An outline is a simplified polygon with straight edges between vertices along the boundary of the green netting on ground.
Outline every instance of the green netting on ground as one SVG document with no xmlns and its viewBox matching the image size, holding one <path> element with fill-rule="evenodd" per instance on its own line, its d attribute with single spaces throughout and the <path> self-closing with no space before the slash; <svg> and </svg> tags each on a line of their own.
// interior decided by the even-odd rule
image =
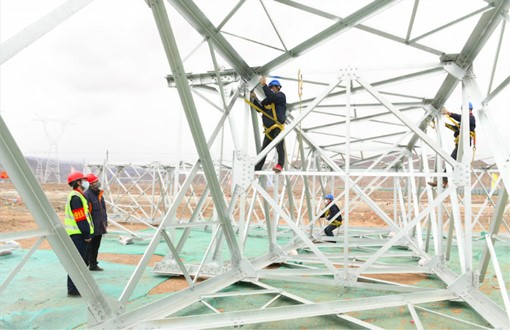
<svg viewBox="0 0 510 330">
<path fill-rule="evenodd" d="M 1 311 L 0 328 L 5 329 L 61 329 L 72 328 L 87 322 L 87 306 L 81 298 L 67 297 L 67 274 L 54 253 L 49 250 L 37 250 L 16 276 L 9 284 L 1 296 L 0 306 Z M 100 272 L 91 272 L 104 294 L 113 299 L 118 299 L 135 268 L 134 266 L 105 262 L 101 262 L 106 271 Z M 130 298 L 136 299 L 145 295 L 150 289 L 167 279 L 153 275 L 148 267 Z M 27 252 L 26 250 L 16 250 L 11 255 L 0 257 L 0 275 L 2 283 Z"/>
<path fill-rule="evenodd" d="M 81 298 L 68 298 L 66 290 L 66 273 L 53 252 L 48 250 L 37 250 L 1 295 L 0 306 L 1 310 L 0 329 L 68 329 L 78 327 L 86 327 L 87 317 L 87 306 Z M 313 301 L 318 302 L 381 296 L 386 292 L 353 288 L 321 286 L 311 284 L 272 280 L 264 280 L 265 283 Z M 100 261 L 101 266 L 105 268 L 105 272 L 91 272 L 105 296 L 117 300 L 134 270 L 135 266 Z M 244 326 L 249 329 L 353 329 L 354 325 L 335 316 L 328 316 L 299 319 L 297 314 L 293 320 L 274 322 Z M 415 329 L 407 307 L 399 307 L 380 310 L 351 313 L 350 315 L 384 328 Z M 207 302 L 212 306 L 226 312 L 260 308 L 275 296 L 267 294 L 261 294 L 231 298 L 208 298 Z M 154 275 L 148 267 L 130 299 L 127 310 L 155 301 L 171 293 L 147 295 L 150 290 L 169 277 Z M 203 230 L 192 230 L 187 243 L 183 248 L 181 256 L 185 263 L 199 263 L 211 239 L 211 232 Z M 488 325 L 467 304 L 460 302 L 440 302 L 421 306 L 481 325 Z M 143 255 L 150 241 L 135 240 L 134 244 L 124 245 L 119 243 L 117 234 L 112 233 L 104 237 L 101 247 L 99 260 L 102 253 Z M 248 237 L 244 252 L 249 258 L 265 254 L 268 250 L 268 243 L 264 228 Z M 418 310 L 425 328 L 470 329 L 468 325 Z M 490 264 L 485 281 L 481 287 L 482 291 L 502 307 L 503 302 L 492 264 Z M 3 283 L 10 272 L 20 261 L 27 252 L 26 250 L 16 250 L 13 254 L 0 257 L 0 283 Z M 497 243 L 496 249 L 501 269 L 505 277 L 506 285 L 510 288 L 510 246 Z M 424 275 L 411 285 L 430 288 L 441 288 L 445 285 L 435 275 Z M 199 302 L 180 311 L 177 316 L 214 313 Z M 474 240 L 473 245 L 473 260 L 476 267 L 482 255 L 484 240 Z M 241 283 L 224 289 L 224 292 L 242 290 L 257 290 L 252 284 Z M 459 268 L 457 249 L 453 247 L 451 261 L 447 265 L 457 273 Z M 288 299 L 281 298 L 272 303 L 271 307 L 291 305 L 296 303 Z M 156 250 L 157 255 L 167 255 L 169 250 L 164 241 L 161 241 Z M 338 247 L 323 248 L 324 252 L 343 255 L 342 249 Z M 291 235 L 286 235 L 282 238 L 277 241 L 282 245 L 289 241 Z M 228 260 L 229 254 L 225 243 L 223 256 L 224 260 Z M 409 258 L 409 264 L 417 264 L 417 259 Z M 292 267 L 292 265 L 281 264 L 272 267 Z M 383 258 L 384 262 L 393 263 L 392 258 Z M 176 231 L 175 238 L 179 238 L 183 231 Z"/>
<path fill-rule="evenodd" d="M 101 253 L 128 254 L 143 254 L 150 242 L 151 235 L 155 230 L 146 230 L 139 233 L 148 239 L 133 239 L 133 244 L 123 245 L 119 243 L 119 236 L 129 236 L 126 234 L 116 234 L 112 233 L 104 236 L 101 248 Z M 192 229 L 188 237 L 186 243 L 181 251 L 180 256 L 185 263 L 192 262 L 200 262 L 206 249 L 210 243 L 212 234 L 210 230 Z M 250 235 L 245 243 L 244 254 L 247 258 L 252 258 L 266 254 L 269 250 L 269 246 L 267 240 L 266 230 L 262 228 L 250 229 Z M 162 238 L 155 251 L 155 255 L 165 256 L 169 254 L 170 250 Z M 279 232 L 285 232 L 284 235 L 279 236 L 277 240 L 278 244 L 283 245 L 287 243 L 291 237 L 291 233 L 284 229 L 280 229 Z M 184 231 L 183 229 L 177 229 L 171 240 L 176 247 Z M 224 259 L 229 260 L 230 254 L 226 242 L 224 242 L 222 251 Z"/>
</svg>

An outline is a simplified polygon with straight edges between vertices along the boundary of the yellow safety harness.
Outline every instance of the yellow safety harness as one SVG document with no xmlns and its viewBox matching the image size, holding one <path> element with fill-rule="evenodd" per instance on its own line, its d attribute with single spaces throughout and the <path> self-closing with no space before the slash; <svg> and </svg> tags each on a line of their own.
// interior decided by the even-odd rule
<svg viewBox="0 0 510 330">
<path fill-rule="evenodd" d="M 267 117 L 273 121 L 274 123 L 271 127 L 267 127 L 263 124 L 264 130 L 265 128 L 264 133 L 271 142 L 274 138 L 270 136 L 270 132 L 277 128 L 280 129 L 280 132 L 284 130 L 285 125 L 279 123 L 277 118 L 275 104 L 273 103 L 270 104 L 265 106 L 264 108 L 268 110 L 272 113 L 272 117 L 265 111 L 261 109 L 248 99 L 245 99 L 245 102 L 248 104 L 263 115 Z"/>
</svg>

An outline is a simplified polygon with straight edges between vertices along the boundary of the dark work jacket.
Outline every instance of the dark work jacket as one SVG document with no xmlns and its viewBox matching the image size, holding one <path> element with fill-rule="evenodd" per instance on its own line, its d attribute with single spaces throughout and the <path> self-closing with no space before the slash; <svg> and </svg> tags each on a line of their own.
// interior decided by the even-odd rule
<svg viewBox="0 0 510 330">
<path fill-rule="evenodd" d="M 334 204 L 320 216 L 322 217 L 326 217 L 329 221 L 334 218 L 336 214 L 340 212 L 339 208 L 335 205 L 337 204 Z M 340 215 L 330 224 L 335 225 L 341 225 L 342 220 L 342 216 Z"/>
<path fill-rule="evenodd" d="M 286 97 L 284 93 L 280 91 L 275 93 L 266 85 L 262 87 L 266 97 L 260 102 L 256 99 L 253 100 L 253 103 L 262 110 L 266 112 L 270 117 L 274 117 L 271 109 L 265 109 L 265 106 L 274 103 L 278 122 L 281 124 L 284 124 L 286 119 Z M 275 121 L 262 114 L 263 124 L 266 128 L 268 128 L 274 125 Z"/>
<path fill-rule="evenodd" d="M 98 236 L 107 233 L 107 216 L 105 203 L 103 195 L 103 190 L 94 190 L 89 188 L 84 192 L 84 196 L 85 196 L 89 204 L 89 210 L 93 220 L 94 224 L 94 236 Z"/>
<path fill-rule="evenodd" d="M 473 114 L 471 113 L 470 112 L 469 121 L 469 128 L 471 132 L 474 132 L 476 128 L 476 120 Z M 459 127 L 461 122 L 462 118 L 462 115 L 460 114 L 455 113 L 451 113 L 450 117 L 459 123 Z M 454 131 L 454 137 L 456 138 L 460 133 L 460 128 L 455 130 Z M 471 140 L 470 138 L 470 142 L 471 144 Z"/>
</svg>

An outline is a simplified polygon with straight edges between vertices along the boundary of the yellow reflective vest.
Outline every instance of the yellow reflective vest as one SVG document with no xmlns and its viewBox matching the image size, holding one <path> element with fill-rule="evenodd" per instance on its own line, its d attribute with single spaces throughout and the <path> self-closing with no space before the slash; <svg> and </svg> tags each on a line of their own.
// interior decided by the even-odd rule
<svg viewBox="0 0 510 330">
<path fill-rule="evenodd" d="M 64 224 L 66 231 L 68 235 L 81 234 L 81 231 L 78 226 L 75 220 L 70 204 L 71 198 L 75 196 L 79 197 L 82 203 L 83 207 L 90 229 L 91 236 L 94 232 L 94 228 L 92 219 L 89 210 L 87 201 L 85 197 L 77 191 L 74 190 L 69 193 L 65 207 L 65 219 Z"/>
</svg>

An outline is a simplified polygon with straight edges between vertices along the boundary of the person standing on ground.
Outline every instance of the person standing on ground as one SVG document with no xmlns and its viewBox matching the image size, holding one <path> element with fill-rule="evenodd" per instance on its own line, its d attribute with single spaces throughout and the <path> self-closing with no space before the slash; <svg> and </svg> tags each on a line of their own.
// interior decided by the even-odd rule
<svg viewBox="0 0 510 330">
<path fill-rule="evenodd" d="M 89 186 L 89 184 L 84 174 L 76 171 L 69 174 L 68 179 L 68 183 L 73 190 L 68 195 L 65 207 L 65 218 L 64 225 L 67 233 L 70 237 L 84 261 L 88 265 L 87 259 L 86 259 L 88 247 L 94 233 L 94 227 L 91 216 L 89 212 L 88 203 L 83 193 Z M 67 281 L 68 296 L 79 296 L 81 295 L 68 274 Z"/>
<path fill-rule="evenodd" d="M 87 258 L 89 265 L 89 269 L 92 271 L 103 271 L 103 268 L 99 267 L 97 258 L 103 234 L 107 233 L 107 215 L 105 203 L 103 195 L 104 191 L 100 187 L 99 177 L 91 173 L 86 176 L 90 186 L 84 193 L 89 205 L 89 209 L 94 225 L 94 233 L 88 249 Z"/>
<path fill-rule="evenodd" d="M 251 91 L 250 96 L 254 105 L 259 108 L 258 111 L 262 113 L 264 132 L 264 137 L 261 151 L 265 149 L 280 133 L 284 129 L 284 125 L 286 118 L 286 96 L 281 90 L 282 86 L 278 80 L 272 80 L 268 85 L 266 82 L 266 77 L 262 76 L 259 80 L 259 84 L 261 85 L 266 97 L 261 101 L 259 101 L 255 92 Z M 277 174 L 283 170 L 285 159 L 284 140 L 282 139 L 276 146 L 278 157 L 278 163 L 272 168 Z M 266 157 L 264 157 L 255 167 L 256 171 L 261 170 L 264 164 Z"/>
<path fill-rule="evenodd" d="M 337 205 L 333 204 L 330 208 L 325 211 L 320 217 L 322 218 L 325 217 L 330 223 L 324 230 L 327 236 L 334 236 L 333 231 L 337 228 L 341 226 L 342 222 L 342 217 L 339 213 L 340 211 Z M 334 198 L 332 194 L 327 194 L 324 199 L 325 205 L 326 207 L 333 202 Z M 336 217 L 337 213 L 339 215 Z"/>
<path fill-rule="evenodd" d="M 441 110 L 441 113 L 451 120 L 453 124 L 445 123 L 445 126 L 453 131 L 454 141 L 455 146 L 453 152 L 452 150 L 451 157 L 455 160 L 457 160 L 458 146 L 460 135 L 462 115 L 460 114 L 449 112 L 444 106 Z M 476 127 L 476 120 L 472 112 L 473 106 L 471 102 L 469 102 L 469 119 L 470 141 L 470 146 L 473 140 L 474 145 L 476 146 L 476 135 L 475 131 Z M 443 176 L 442 183 L 444 189 L 448 184 L 448 178 Z M 437 187 L 437 182 L 432 182 L 427 183 L 433 187 Z"/>
</svg>

